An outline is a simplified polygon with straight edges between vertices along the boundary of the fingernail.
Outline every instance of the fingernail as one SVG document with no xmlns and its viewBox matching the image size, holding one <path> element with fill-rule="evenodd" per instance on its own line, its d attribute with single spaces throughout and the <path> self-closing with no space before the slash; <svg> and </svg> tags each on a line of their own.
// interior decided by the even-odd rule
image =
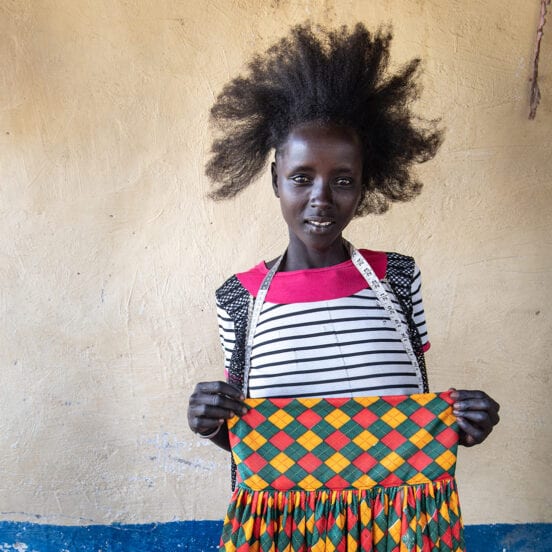
<svg viewBox="0 0 552 552">
<path fill-rule="evenodd" d="M 242 414 L 246 414 L 248 412 L 247 408 L 243 407 L 245 408 L 242 408 Z"/>
</svg>

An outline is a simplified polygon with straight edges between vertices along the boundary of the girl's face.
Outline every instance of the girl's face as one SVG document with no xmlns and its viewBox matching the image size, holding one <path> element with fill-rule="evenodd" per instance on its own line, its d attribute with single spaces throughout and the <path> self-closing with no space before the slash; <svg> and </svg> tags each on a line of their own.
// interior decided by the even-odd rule
<svg viewBox="0 0 552 552">
<path fill-rule="evenodd" d="M 272 181 L 275 194 L 279 198 L 283 216 L 288 226 L 290 239 L 290 247 L 297 245 L 310 250 L 325 252 L 336 246 L 341 247 L 341 233 L 354 216 L 360 200 L 363 164 L 360 140 L 354 130 L 343 126 L 308 123 L 296 127 L 291 131 L 286 141 L 277 152 L 275 161 L 272 165 Z"/>
</svg>

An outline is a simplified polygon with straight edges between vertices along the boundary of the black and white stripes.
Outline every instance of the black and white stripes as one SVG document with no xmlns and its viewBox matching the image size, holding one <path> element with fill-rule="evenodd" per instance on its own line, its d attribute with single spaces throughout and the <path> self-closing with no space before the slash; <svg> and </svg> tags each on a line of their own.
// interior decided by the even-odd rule
<svg viewBox="0 0 552 552">
<path fill-rule="evenodd" d="M 418 380 L 393 324 L 379 305 L 373 291 L 367 288 L 351 296 L 323 301 L 283 304 L 265 303 L 256 329 L 252 352 L 249 388 L 251 397 L 286 397 L 323 396 L 328 397 L 374 395 L 407 394 L 420 391 Z M 424 346 L 428 341 L 422 301 L 420 272 L 416 266 L 412 287 L 413 319 L 419 331 Z M 225 355 L 225 364 L 228 369 L 235 341 L 233 320 L 220 305 L 218 311 L 220 336 Z M 402 310 L 389 285 L 384 283 L 386 289 L 392 298 L 396 309 L 403 319 Z"/>
</svg>

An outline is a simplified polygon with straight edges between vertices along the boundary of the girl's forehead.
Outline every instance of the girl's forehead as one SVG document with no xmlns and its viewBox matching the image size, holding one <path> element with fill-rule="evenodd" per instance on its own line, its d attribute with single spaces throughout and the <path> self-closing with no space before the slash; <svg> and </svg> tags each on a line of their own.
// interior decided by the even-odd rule
<svg viewBox="0 0 552 552">
<path fill-rule="evenodd" d="M 277 157 L 296 158 L 320 154 L 346 158 L 353 162 L 362 157 L 361 143 L 356 131 L 348 126 L 328 123 L 324 124 L 318 123 L 305 123 L 292 128 L 283 143 L 277 151 Z"/>
</svg>

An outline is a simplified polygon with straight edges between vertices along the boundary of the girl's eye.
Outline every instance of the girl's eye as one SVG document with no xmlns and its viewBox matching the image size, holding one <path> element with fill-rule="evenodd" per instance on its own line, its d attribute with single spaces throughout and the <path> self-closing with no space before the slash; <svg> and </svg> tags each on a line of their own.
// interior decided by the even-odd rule
<svg viewBox="0 0 552 552">
<path fill-rule="evenodd" d="M 352 186 L 353 182 L 354 181 L 350 178 L 340 177 L 341 178 L 337 178 L 335 182 L 337 186 L 344 187 L 348 187 Z"/>
<path fill-rule="evenodd" d="M 307 184 L 310 182 L 310 178 L 308 176 L 302 175 L 296 175 L 291 178 L 292 179 L 294 183 L 302 185 Z"/>
</svg>

